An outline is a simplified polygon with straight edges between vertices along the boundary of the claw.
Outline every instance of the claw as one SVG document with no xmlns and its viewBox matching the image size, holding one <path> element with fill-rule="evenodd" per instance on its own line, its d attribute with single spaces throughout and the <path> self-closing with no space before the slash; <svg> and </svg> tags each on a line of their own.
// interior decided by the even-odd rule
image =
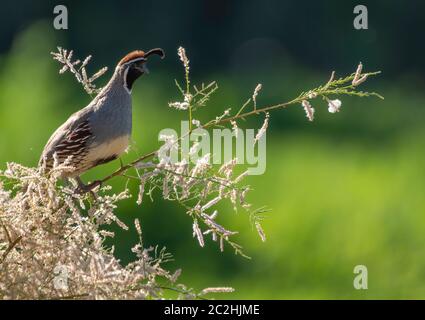
<svg viewBox="0 0 425 320">
<path fill-rule="evenodd" d="M 88 192 L 89 192 L 93 194 L 92 190 L 97 187 L 102 185 L 102 181 L 98 180 L 95 181 L 89 184 L 84 184 L 78 176 L 76 179 L 78 183 L 78 188 L 76 189 L 76 193 L 80 194 L 84 194 Z"/>
</svg>

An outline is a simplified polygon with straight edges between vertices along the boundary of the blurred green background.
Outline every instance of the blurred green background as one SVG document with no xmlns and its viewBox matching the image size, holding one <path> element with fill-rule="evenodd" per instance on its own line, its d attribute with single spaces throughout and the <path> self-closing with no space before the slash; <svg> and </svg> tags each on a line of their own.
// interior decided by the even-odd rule
<svg viewBox="0 0 425 320">
<path fill-rule="evenodd" d="M 170 269 L 183 268 L 181 282 L 197 289 L 209 286 L 234 286 L 237 292 L 216 297 L 262 299 L 425 298 L 425 127 L 425 73 L 423 32 L 425 21 L 425 2 L 384 1 L 362 2 L 369 9 L 369 29 L 357 31 L 353 27 L 353 1 L 228 1 L 224 0 L 190 1 L 83 1 L 40 2 L 26 1 L 2 1 L 0 25 L 0 169 L 8 160 L 34 167 L 45 143 L 53 131 L 72 113 L 85 106 L 91 100 L 69 74 L 58 75 L 59 66 L 48 54 L 58 46 L 74 49 L 79 59 L 93 53 L 90 72 L 106 64 L 110 69 L 99 85 L 106 82 L 118 60 L 130 50 L 163 47 L 167 54 L 166 60 L 150 63 L 151 74 L 138 81 L 133 91 L 134 129 L 134 148 L 123 160 L 128 161 L 159 146 L 156 135 L 164 127 L 178 128 L 183 115 L 168 108 L 166 103 L 179 98 L 173 79 L 182 79 L 183 71 L 176 54 L 177 46 L 186 47 L 191 63 L 193 84 L 217 79 L 220 89 L 199 119 L 207 120 L 229 107 L 238 108 L 251 94 L 257 83 L 264 84 L 258 102 L 263 105 L 290 100 L 300 92 L 324 83 L 333 69 L 341 76 L 353 71 L 360 60 L 368 71 L 383 70 L 382 75 L 367 82 L 364 88 L 385 95 L 384 101 L 373 98 L 344 98 L 341 113 L 330 114 L 322 101 L 315 101 L 316 121 L 308 123 L 301 107 L 295 106 L 272 114 L 267 140 L 267 171 L 263 176 L 248 177 L 254 189 L 248 200 L 257 205 L 268 205 L 272 210 L 263 224 L 269 239 L 263 244 L 242 213 L 236 214 L 227 206 L 221 208 L 220 218 L 230 229 L 239 230 L 238 240 L 252 260 L 234 256 L 230 248 L 220 253 L 216 243 L 208 240 L 205 248 L 201 248 L 192 237 L 191 219 L 177 205 L 156 199 L 154 203 L 147 201 L 139 208 L 131 198 L 120 206 L 117 214 L 130 225 L 136 216 L 142 221 L 145 244 L 166 246 L 176 260 L 166 265 Z M 134 228 L 129 232 L 119 232 L 113 243 L 123 263 L 132 260 L 129 249 L 137 240 Z M 56 4 L 66 4 L 69 12 L 69 30 L 54 30 L 53 25 L 53 9 Z M 353 285 L 353 267 L 360 264 L 367 265 L 369 273 L 369 290 L 354 290 Z M 104 175 L 119 167 L 117 162 L 93 170 L 83 178 L 91 180 Z M 113 182 L 114 190 L 119 190 L 126 182 L 118 177 Z M 261 126 L 262 118 L 247 123 L 251 128 Z"/>
</svg>

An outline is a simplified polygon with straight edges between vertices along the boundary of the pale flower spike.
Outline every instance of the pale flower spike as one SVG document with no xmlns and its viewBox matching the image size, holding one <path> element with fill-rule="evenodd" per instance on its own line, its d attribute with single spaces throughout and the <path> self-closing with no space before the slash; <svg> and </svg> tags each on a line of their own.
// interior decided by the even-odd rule
<svg viewBox="0 0 425 320">
<path fill-rule="evenodd" d="M 186 102 L 171 102 L 167 104 L 170 108 L 174 108 L 178 110 L 187 110 L 189 108 L 189 104 Z"/>
<path fill-rule="evenodd" d="M 314 119 L 314 114 L 315 110 L 307 100 L 303 100 L 302 103 L 302 105 L 305 111 L 307 117 L 309 121 L 313 121 Z"/>
<path fill-rule="evenodd" d="M 366 74 L 362 76 L 361 75 L 362 70 L 363 66 L 361 62 L 360 62 L 355 73 L 355 75 L 352 81 L 352 85 L 355 86 L 357 86 L 364 82 L 367 79 L 368 75 Z"/>
<path fill-rule="evenodd" d="M 254 140 L 254 144 L 260 140 L 262 136 L 266 133 L 269 123 L 269 118 L 270 116 L 268 112 L 267 111 L 265 119 L 262 126 L 259 130 Z"/>
<path fill-rule="evenodd" d="M 185 68 L 188 73 L 189 70 L 189 59 L 187 57 L 185 49 L 183 47 L 179 47 L 178 50 L 178 55 Z"/>
<path fill-rule="evenodd" d="M 252 96 L 252 98 L 254 105 L 254 110 L 258 109 L 257 108 L 257 103 L 256 99 L 259 93 L 262 88 L 262 84 L 258 84 L 254 90 L 254 92 Z"/>
</svg>

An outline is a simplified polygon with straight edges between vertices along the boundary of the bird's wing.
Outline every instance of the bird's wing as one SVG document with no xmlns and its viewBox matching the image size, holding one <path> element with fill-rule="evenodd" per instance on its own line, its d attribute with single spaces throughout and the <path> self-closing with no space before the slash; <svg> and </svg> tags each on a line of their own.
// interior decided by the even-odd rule
<svg viewBox="0 0 425 320">
<path fill-rule="evenodd" d="M 54 155 L 55 153 L 60 163 L 72 156 L 71 163 L 77 163 L 87 155 L 87 147 L 90 141 L 93 137 L 93 134 L 88 117 L 82 117 L 78 113 L 70 117 L 70 119 L 57 129 L 51 137 L 45 147 L 40 160 L 40 165 L 42 165 L 48 170 L 52 168 L 54 159 Z"/>
</svg>

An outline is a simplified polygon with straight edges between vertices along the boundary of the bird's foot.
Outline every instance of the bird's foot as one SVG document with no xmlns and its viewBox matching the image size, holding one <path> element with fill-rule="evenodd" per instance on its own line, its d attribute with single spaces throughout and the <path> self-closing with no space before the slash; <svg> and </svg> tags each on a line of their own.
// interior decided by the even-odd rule
<svg viewBox="0 0 425 320">
<path fill-rule="evenodd" d="M 87 185 L 81 182 L 81 179 L 78 184 L 80 184 L 79 185 L 76 190 L 76 193 L 80 194 L 84 194 L 89 192 L 93 194 L 93 189 L 95 189 L 97 187 L 102 185 L 102 181 L 98 180 L 95 181 Z"/>
</svg>

